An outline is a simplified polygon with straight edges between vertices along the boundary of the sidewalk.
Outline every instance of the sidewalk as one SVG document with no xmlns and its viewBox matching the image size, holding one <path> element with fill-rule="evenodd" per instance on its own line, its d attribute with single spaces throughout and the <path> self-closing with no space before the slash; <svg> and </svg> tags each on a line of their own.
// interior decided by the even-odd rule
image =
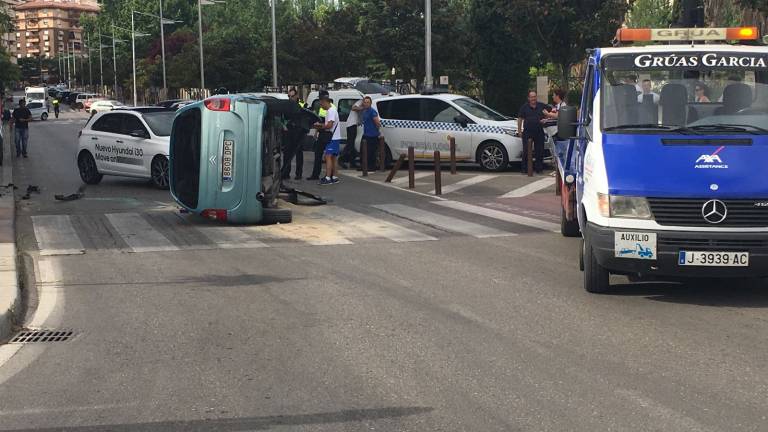
<svg viewBox="0 0 768 432">
<path fill-rule="evenodd" d="M 19 289 L 17 270 L 17 262 L 15 240 L 15 203 L 13 189 L 4 187 L 13 182 L 11 149 L 12 137 L 7 133 L 8 129 L 4 127 L 3 136 L 4 157 L 3 163 L 0 167 L 0 295 L 0 342 L 7 340 L 10 336 L 21 308 L 21 297 Z"/>
</svg>

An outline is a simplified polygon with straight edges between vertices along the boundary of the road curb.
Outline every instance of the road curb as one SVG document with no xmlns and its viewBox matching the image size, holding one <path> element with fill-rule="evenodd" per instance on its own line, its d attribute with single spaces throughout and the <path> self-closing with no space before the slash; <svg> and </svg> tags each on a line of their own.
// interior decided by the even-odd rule
<svg viewBox="0 0 768 432">
<path fill-rule="evenodd" d="M 0 341 L 8 340 L 21 313 L 21 299 L 17 263 L 15 225 L 15 203 L 13 187 L 5 188 L 0 187 Z M 6 186 L 13 182 L 11 150 L 8 128 L 4 129 L 3 147 L 5 156 L 1 168 L 2 186 Z"/>
</svg>

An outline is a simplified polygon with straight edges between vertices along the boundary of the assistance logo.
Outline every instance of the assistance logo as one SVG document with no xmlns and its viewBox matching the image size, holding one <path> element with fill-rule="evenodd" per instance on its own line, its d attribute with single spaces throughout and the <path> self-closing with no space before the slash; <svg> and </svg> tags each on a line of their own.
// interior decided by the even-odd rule
<svg viewBox="0 0 768 432">
<path fill-rule="evenodd" d="M 725 169 L 730 168 L 723 160 L 719 154 L 725 147 L 721 145 L 716 151 L 711 154 L 703 154 L 696 160 L 695 165 L 695 169 Z"/>
</svg>

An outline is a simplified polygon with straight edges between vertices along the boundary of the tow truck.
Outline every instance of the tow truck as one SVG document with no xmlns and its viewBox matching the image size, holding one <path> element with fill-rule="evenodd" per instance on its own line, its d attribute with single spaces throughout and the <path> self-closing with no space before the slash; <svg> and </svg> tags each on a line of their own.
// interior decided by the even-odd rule
<svg viewBox="0 0 768 432">
<path fill-rule="evenodd" d="M 561 200 L 561 229 L 563 236 L 582 237 L 580 259 L 584 288 L 591 293 L 609 293 L 611 274 L 626 275 L 632 280 L 687 280 L 693 278 L 762 278 L 768 276 L 768 184 L 765 174 L 768 163 L 768 49 L 753 26 L 732 28 L 618 29 L 613 46 L 588 50 L 584 86 L 580 106 L 561 109 L 555 148 Z"/>
</svg>

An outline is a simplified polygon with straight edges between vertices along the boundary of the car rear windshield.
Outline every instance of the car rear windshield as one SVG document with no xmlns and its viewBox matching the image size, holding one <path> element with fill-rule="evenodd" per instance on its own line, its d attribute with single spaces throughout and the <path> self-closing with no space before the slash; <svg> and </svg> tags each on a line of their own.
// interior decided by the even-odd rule
<svg viewBox="0 0 768 432">
<path fill-rule="evenodd" d="M 152 112 L 142 114 L 145 121 L 152 130 L 153 133 L 157 136 L 170 136 L 175 112 Z"/>
</svg>

